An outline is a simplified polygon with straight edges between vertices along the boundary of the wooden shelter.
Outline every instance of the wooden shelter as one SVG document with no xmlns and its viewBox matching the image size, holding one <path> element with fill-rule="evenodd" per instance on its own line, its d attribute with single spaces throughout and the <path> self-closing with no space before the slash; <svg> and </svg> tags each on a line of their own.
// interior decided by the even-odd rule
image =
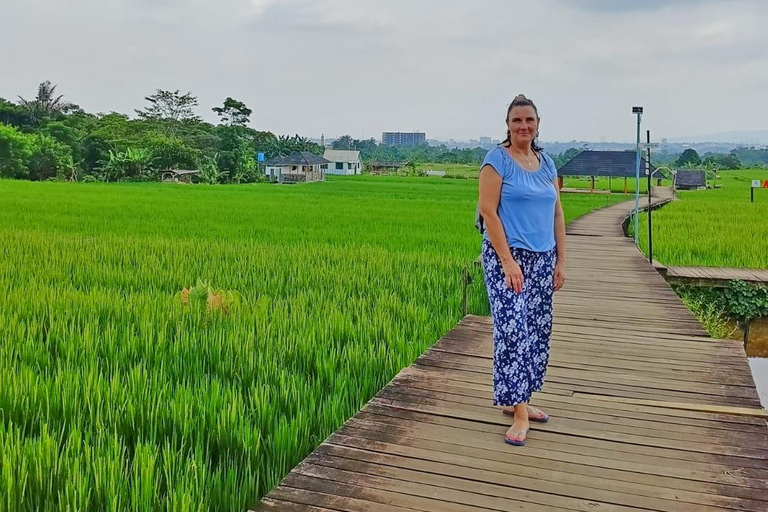
<svg viewBox="0 0 768 512">
<path fill-rule="evenodd" d="M 675 171 L 674 178 L 674 190 L 694 190 L 702 188 L 706 188 L 706 174 L 704 170 L 679 169 Z"/>
<path fill-rule="evenodd" d="M 591 151 L 587 150 L 580 153 L 564 164 L 558 171 L 561 188 L 565 176 L 590 177 L 590 192 L 594 191 L 594 177 L 609 177 L 609 183 L 612 178 L 624 178 L 625 188 L 625 193 L 628 193 L 627 179 L 636 177 L 636 151 Z M 641 157 L 640 171 L 641 179 L 645 179 L 646 159 Z M 657 175 L 657 169 L 651 164 L 650 169 L 652 176 Z"/>
<path fill-rule="evenodd" d="M 407 161 L 374 161 L 367 164 L 368 171 L 372 174 L 388 174 L 397 172 L 404 167 L 405 167 L 411 163 Z"/>
<path fill-rule="evenodd" d="M 195 176 L 199 175 L 201 171 L 197 170 L 182 170 L 168 169 L 160 172 L 162 182 L 188 183 L 192 183 Z"/>
</svg>

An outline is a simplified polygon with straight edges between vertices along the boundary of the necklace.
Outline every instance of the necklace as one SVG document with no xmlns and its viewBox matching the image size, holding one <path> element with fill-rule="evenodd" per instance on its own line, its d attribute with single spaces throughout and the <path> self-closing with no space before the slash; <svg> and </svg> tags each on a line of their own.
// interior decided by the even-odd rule
<svg viewBox="0 0 768 512">
<path fill-rule="evenodd" d="M 533 165 L 533 164 L 527 157 L 523 155 L 519 155 L 526 163 L 529 166 L 527 167 L 532 167 Z M 510 148 L 510 152 L 514 155 L 513 151 L 512 153 L 512 148 Z"/>
</svg>

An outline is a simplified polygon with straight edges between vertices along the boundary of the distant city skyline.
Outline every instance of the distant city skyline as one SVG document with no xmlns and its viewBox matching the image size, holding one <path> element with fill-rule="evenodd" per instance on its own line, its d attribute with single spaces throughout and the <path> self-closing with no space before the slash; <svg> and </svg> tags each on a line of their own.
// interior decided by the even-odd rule
<svg viewBox="0 0 768 512">
<path fill-rule="evenodd" d="M 664 137 L 660 139 L 653 137 L 654 142 L 675 144 L 688 143 L 708 143 L 768 146 L 768 130 L 727 132 L 686 137 Z M 445 143 L 471 143 L 476 142 L 481 146 L 485 144 L 497 144 L 501 142 L 501 138 L 494 138 L 486 136 L 478 136 L 465 139 L 449 138 L 445 139 L 426 137 L 426 143 L 440 142 Z M 617 140 L 587 140 L 571 138 L 560 140 L 553 140 L 539 139 L 543 143 L 577 143 L 600 144 L 634 144 L 636 141 L 628 140 L 623 141 Z M 324 134 L 324 139 L 331 142 L 345 135 L 349 135 L 358 140 L 368 140 L 372 138 L 378 143 L 382 142 L 381 138 L 371 137 L 355 137 L 346 133 L 341 135 L 331 136 Z M 311 140 L 320 141 L 322 137 L 310 137 Z"/>
</svg>

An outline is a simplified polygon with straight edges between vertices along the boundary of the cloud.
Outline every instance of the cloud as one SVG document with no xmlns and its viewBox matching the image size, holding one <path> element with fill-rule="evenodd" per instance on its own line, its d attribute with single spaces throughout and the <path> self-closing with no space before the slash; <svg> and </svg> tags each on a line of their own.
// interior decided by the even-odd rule
<svg viewBox="0 0 768 512">
<path fill-rule="evenodd" d="M 50 78 L 69 99 L 90 110 L 133 112 L 156 87 L 189 91 L 200 97 L 200 114 L 215 120 L 209 109 L 231 95 L 254 109 L 254 126 L 282 133 L 379 136 L 381 131 L 423 129 L 430 136 L 465 138 L 503 134 L 503 111 L 513 96 L 521 91 L 536 101 L 545 120 L 544 139 L 630 139 L 635 135 L 627 109 L 637 102 L 646 106 L 646 118 L 660 136 L 765 128 L 768 111 L 763 92 L 768 86 L 768 39 L 763 37 L 763 20 L 768 19 L 768 2 L 743 0 L 731 2 L 541 0 L 537 2 L 510 2 L 506 0 L 315 0 L 3 0 L 0 17 L 11 20 L 0 35 L 5 73 L 0 84 L 0 97 L 30 96 L 39 82 Z M 727 99 L 729 106 L 712 115 L 705 107 L 715 99 Z"/>
<path fill-rule="evenodd" d="M 572 9 L 586 11 L 624 12 L 651 11 L 665 9 L 677 9 L 682 7 L 695 6 L 699 6 L 705 2 L 714 2 L 718 0 L 558 0 L 563 4 Z"/>
<path fill-rule="evenodd" d="M 365 2 L 344 0 L 252 0 L 251 27 L 264 31 L 277 32 L 325 32 L 329 36 L 339 35 L 336 32 L 349 36 L 350 32 L 359 33 L 368 30 L 385 29 L 390 22 L 387 12 Z"/>
</svg>

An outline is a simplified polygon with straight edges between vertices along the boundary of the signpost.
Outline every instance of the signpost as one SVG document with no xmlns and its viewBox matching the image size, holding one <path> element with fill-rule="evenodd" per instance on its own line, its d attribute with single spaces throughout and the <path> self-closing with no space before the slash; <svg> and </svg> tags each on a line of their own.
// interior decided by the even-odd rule
<svg viewBox="0 0 768 512">
<path fill-rule="evenodd" d="M 265 174 L 265 170 L 261 168 L 262 164 L 265 160 L 265 154 L 262 152 L 258 152 L 257 155 L 257 172 L 264 172 Z"/>
<path fill-rule="evenodd" d="M 652 178 L 650 170 L 651 151 L 651 147 L 658 147 L 658 144 L 652 144 L 650 141 L 650 130 L 647 130 L 647 142 L 642 145 L 646 148 L 647 154 L 646 167 L 648 202 L 648 235 L 649 251 L 648 255 L 649 263 L 653 266 L 652 226 Z"/>
<path fill-rule="evenodd" d="M 751 191 L 751 203 L 754 203 L 754 190 L 757 188 L 768 188 L 768 180 L 766 180 L 762 182 L 759 180 L 752 180 L 750 191 Z"/>
<path fill-rule="evenodd" d="M 636 155 L 636 181 L 634 221 L 634 239 L 636 245 L 638 243 L 639 229 L 639 193 L 640 161 L 640 130 L 643 107 L 636 106 L 632 108 L 632 113 L 637 115 L 637 132 Z"/>
</svg>

